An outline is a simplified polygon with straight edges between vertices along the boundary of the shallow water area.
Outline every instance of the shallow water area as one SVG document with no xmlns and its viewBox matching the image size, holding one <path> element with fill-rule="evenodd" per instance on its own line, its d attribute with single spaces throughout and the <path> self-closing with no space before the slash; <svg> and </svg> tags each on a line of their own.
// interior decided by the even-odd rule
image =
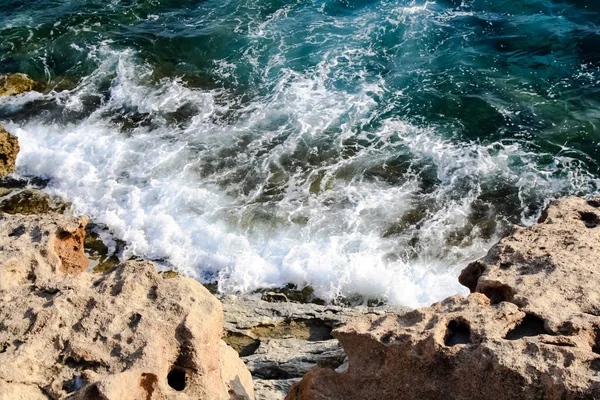
<svg viewBox="0 0 600 400">
<path fill-rule="evenodd" d="M 127 244 L 123 255 L 149 258 L 203 282 L 218 280 L 221 292 L 249 291 L 266 287 L 311 284 L 317 296 L 328 300 L 357 294 L 407 306 L 424 305 L 464 290 L 455 279 L 463 267 L 486 253 L 512 223 L 532 224 L 549 200 L 569 194 L 591 196 L 598 192 L 598 128 L 600 120 L 600 6 L 588 1 L 529 0 L 524 2 L 470 1 L 278 1 L 268 0 L 196 1 L 116 0 L 100 4 L 87 1 L 0 1 L 0 73 L 23 72 L 45 83 L 46 91 L 0 98 L 0 123 L 20 138 L 17 176 L 48 179 L 47 190 L 68 200 L 77 213 L 87 214 Z"/>
</svg>

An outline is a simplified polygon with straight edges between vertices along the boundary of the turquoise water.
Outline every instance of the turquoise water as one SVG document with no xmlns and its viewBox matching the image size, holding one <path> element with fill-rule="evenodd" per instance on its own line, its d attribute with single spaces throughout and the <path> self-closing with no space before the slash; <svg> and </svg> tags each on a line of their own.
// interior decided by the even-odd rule
<svg viewBox="0 0 600 400">
<path fill-rule="evenodd" d="M 191 1 L 0 1 L 0 73 L 23 72 L 46 84 L 45 92 L 0 99 L 0 121 L 23 143 L 16 175 L 48 178 L 48 190 L 72 201 L 76 212 L 87 214 L 110 227 L 114 235 L 129 242 L 124 257 L 135 255 L 154 259 L 204 282 L 218 279 L 222 292 L 245 291 L 288 283 L 311 284 L 326 299 L 358 293 L 408 305 L 425 304 L 462 290 L 455 279 L 461 268 L 490 249 L 511 223 L 532 224 L 548 200 L 569 194 L 590 196 L 598 192 L 600 101 L 600 3 L 580 0 L 473 1 Z"/>
</svg>

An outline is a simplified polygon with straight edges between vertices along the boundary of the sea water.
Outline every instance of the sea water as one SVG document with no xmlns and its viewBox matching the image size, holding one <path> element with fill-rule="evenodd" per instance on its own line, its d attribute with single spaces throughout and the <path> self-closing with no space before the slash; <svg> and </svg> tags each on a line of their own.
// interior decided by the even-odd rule
<svg viewBox="0 0 600 400">
<path fill-rule="evenodd" d="M 598 192 L 600 119 L 600 2 L 589 0 L 395 0 L 104 0 L 0 0 L 0 73 L 23 72 L 44 83 L 46 90 L 0 99 L 0 121 L 21 143 L 16 176 L 46 178 L 48 191 L 73 203 L 73 210 L 109 227 L 112 234 L 128 243 L 123 257 L 137 256 L 158 261 L 203 283 L 218 280 L 222 292 L 242 292 L 290 284 L 311 285 L 324 300 L 357 295 L 409 306 L 424 305 L 464 290 L 456 279 L 463 266 L 484 255 L 512 224 L 533 224 L 548 201 L 566 195 L 592 196 Z"/>
</svg>

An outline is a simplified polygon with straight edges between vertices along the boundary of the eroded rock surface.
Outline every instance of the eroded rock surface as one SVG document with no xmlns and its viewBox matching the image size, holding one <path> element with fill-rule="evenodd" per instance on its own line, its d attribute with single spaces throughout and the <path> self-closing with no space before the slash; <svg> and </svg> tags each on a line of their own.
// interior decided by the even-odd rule
<svg viewBox="0 0 600 400">
<path fill-rule="evenodd" d="M 54 214 L 31 216 L 0 214 L 0 375 L 0 399 L 101 399 L 105 400 L 130 399 L 254 399 L 253 386 L 250 374 L 236 352 L 222 341 L 223 316 L 220 302 L 195 280 L 181 277 L 163 280 L 152 263 L 132 261 L 124 263 L 104 274 L 80 273 L 86 269 L 81 256 L 86 219 Z"/>
<path fill-rule="evenodd" d="M 15 170 L 15 164 L 17 155 L 20 149 L 17 137 L 12 135 L 8 132 L 0 125 L 0 177 L 7 175 Z"/>
<path fill-rule="evenodd" d="M 384 309 L 357 307 L 352 308 L 327 305 L 297 303 L 288 301 L 288 297 L 271 296 L 257 294 L 241 296 L 225 296 L 222 300 L 225 318 L 224 326 L 225 332 L 224 340 L 237 350 L 255 379 L 255 391 L 257 400 L 281 400 L 292 384 L 296 382 L 313 367 L 338 368 L 344 363 L 346 357 L 338 341 L 331 334 L 332 330 L 342 326 L 350 320 L 361 315 L 384 315 Z M 265 302 L 264 298 L 272 300 Z"/>
<path fill-rule="evenodd" d="M 459 280 L 474 292 L 467 297 L 455 296 L 428 307 L 401 314 L 390 313 L 380 317 L 365 316 L 334 332 L 349 357 L 348 370 L 341 374 L 329 369 L 313 369 L 289 391 L 288 399 L 510 399 L 587 399 L 600 398 L 600 241 L 600 203 L 572 197 L 551 203 L 537 225 L 528 228 L 516 227 L 514 233 L 495 246 L 486 257 L 466 267 Z"/>
<path fill-rule="evenodd" d="M 88 261 L 83 251 L 82 240 L 87 222 L 87 217 L 75 217 L 58 214 L 31 216 L 0 214 L 0 290 L 4 290 L 21 285 L 40 284 L 48 280 L 55 279 L 57 274 L 71 273 L 85 271 L 88 265 Z"/>
</svg>

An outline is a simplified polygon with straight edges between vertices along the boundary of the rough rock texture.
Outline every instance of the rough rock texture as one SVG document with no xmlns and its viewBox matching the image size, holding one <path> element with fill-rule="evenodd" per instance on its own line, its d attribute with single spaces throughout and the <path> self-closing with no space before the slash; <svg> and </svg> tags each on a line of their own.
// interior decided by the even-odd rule
<svg viewBox="0 0 600 400">
<path fill-rule="evenodd" d="M 8 132 L 0 125 L 0 177 L 7 175 L 15 170 L 15 164 L 17 155 L 20 149 L 17 137 L 12 135 Z"/>
<path fill-rule="evenodd" d="M 337 368 L 345 362 L 345 355 L 337 340 L 331 334 L 332 330 L 342 326 L 348 321 L 361 315 L 384 315 L 383 309 L 375 309 L 364 307 L 347 308 L 338 306 L 295 303 L 287 301 L 289 296 L 261 296 L 272 301 L 262 300 L 260 294 L 240 296 L 227 296 L 222 299 L 225 318 L 225 341 L 237 350 L 255 379 L 255 391 L 257 400 L 274 400 L 283 399 L 290 386 L 297 381 L 307 372 L 315 367 Z"/>
<path fill-rule="evenodd" d="M 235 352 L 222 341 L 222 309 L 219 301 L 194 279 L 184 278 L 163 279 L 150 262 L 127 262 L 103 274 L 75 273 L 84 269 L 81 251 L 86 220 L 57 214 L 30 216 L 0 214 L 0 350 L 0 399 L 99 399 L 106 400 L 129 399 L 254 399 L 253 386 L 250 374 Z"/>
<path fill-rule="evenodd" d="M 42 216 L 29 216 L 0 214 L 0 279 L 0 290 L 23 285 L 27 285 L 33 282 L 38 283 L 54 278 L 57 273 L 69 273 L 85 271 L 88 265 L 88 261 L 83 251 L 82 239 L 87 221 L 87 217 L 80 218 L 57 214 Z"/>
<path fill-rule="evenodd" d="M 0 213 L 29 215 L 53 212 L 64 213 L 71 205 L 59 198 L 51 196 L 38 189 L 28 188 L 13 188 L 9 189 L 0 187 Z"/>
<path fill-rule="evenodd" d="M 0 96 L 8 96 L 15 95 L 34 90 L 36 83 L 30 78 L 26 75 L 21 73 L 14 73 L 0 76 Z"/>
<path fill-rule="evenodd" d="M 461 274 L 460 281 L 474 292 L 467 297 L 455 296 L 429 307 L 402 314 L 388 314 L 382 317 L 363 317 L 334 332 L 345 349 L 349 362 L 347 373 L 339 373 L 326 369 L 314 369 L 289 391 L 288 399 L 546 399 L 600 399 L 600 218 L 600 203 L 572 197 L 550 204 L 537 225 L 529 228 L 516 227 L 514 232 L 494 247 L 485 258 L 469 265 Z"/>
</svg>

